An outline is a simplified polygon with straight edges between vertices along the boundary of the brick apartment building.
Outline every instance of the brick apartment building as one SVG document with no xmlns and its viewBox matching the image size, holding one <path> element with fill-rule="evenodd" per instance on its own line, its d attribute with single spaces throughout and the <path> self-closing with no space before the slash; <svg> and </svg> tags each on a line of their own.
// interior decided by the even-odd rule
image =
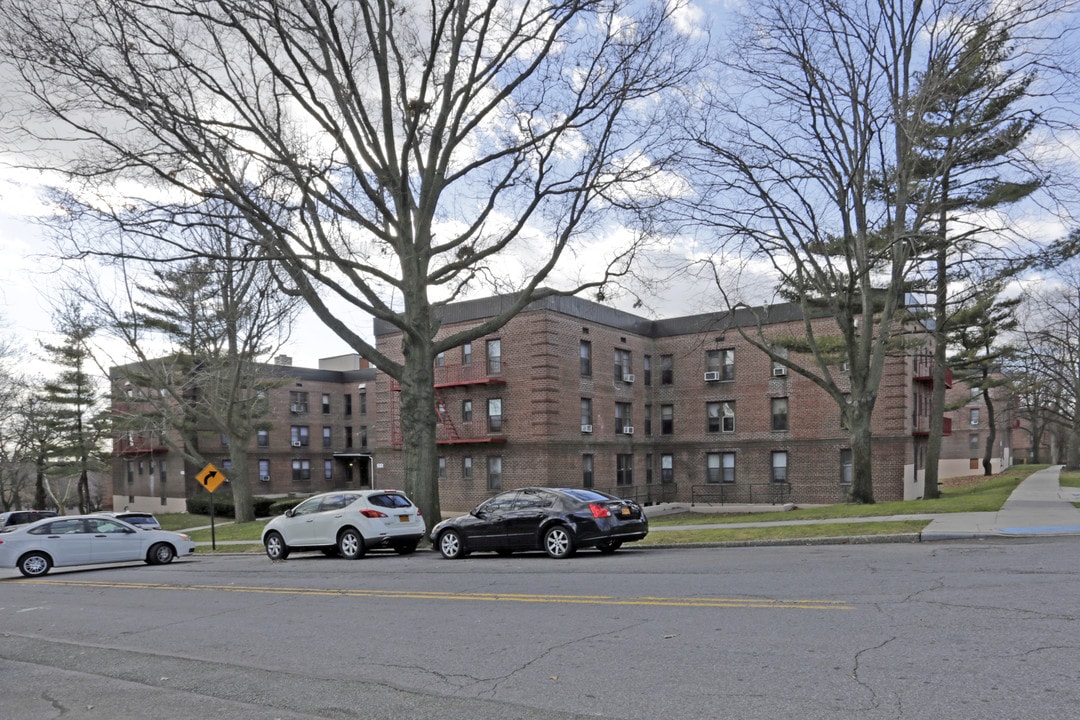
<svg viewBox="0 0 1080 720">
<path fill-rule="evenodd" d="M 811 382 L 777 365 L 742 339 L 735 327 L 753 321 L 750 313 L 713 313 L 653 321 L 579 298 L 549 298 L 531 305 L 496 333 L 449 352 L 435 362 L 442 508 L 463 512 L 500 489 L 534 485 L 593 487 L 642 501 L 831 503 L 844 499 L 851 475 L 849 440 L 835 402 Z M 346 487 L 403 487 L 398 385 L 354 355 L 322 360 L 318 369 L 292 367 L 286 360 L 265 369 L 287 380 L 268 395 L 270 428 L 254 441 L 248 467 L 256 495 L 310 493 Z M 889 359 L 875 414 L 873 457 L 875 498 L 885 500 L 921 497 L 931 375 L 926 353 L 906 354 Z M 118 437 L 114 455 L 114 506 L 181 511 L 185 494 L 200 490 L 191 479 L 200 468 L 188 468 L 152 434 Z M 443 334 L 495 315 L 509 298 L 496 297 L 448 305 L 441 320 Z M 755 311 L 775 336 L 804 334 L 797 306 L 777 305 Z M 390 325 L 375 321 L 376 346 L 389 357 L 400 359 L 400 333 Z M 201 435 L 202 452 L 228 474 L 227 449 L 218 436 Z M 815 319 L 815 332 L 836 332 L 832 318 Z"/>
</svg>

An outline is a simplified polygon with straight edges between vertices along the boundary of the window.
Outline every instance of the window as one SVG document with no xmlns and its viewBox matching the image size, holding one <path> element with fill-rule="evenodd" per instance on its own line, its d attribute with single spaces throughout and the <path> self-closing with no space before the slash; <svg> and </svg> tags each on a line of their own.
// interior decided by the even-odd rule
<svg viewBox="0 0 1080 720">
<path fill-rule="evenodd" d="M 850 449 L 842 449 L 840 452 L 840 483 L 843 485 L 851 485 L 852 481 L 852 453 Z"/>
<path fill-rule="evenodd" d="M 617 454 L 616 483 L 617 486 L 629 486 L 633 485 L 633 454 Z"/>
<path fill-rule="evenodd" d="M 441 480 L 445 480 L 447 476 L 447 460 L 445 456 L 438 456 L 438 478 Z"/>
<path fill-rule="evenodd" d="M 625 381 L 628 376 L 632 376 L 632 370 L 631 355 L 630 351 L 621 349 L 615 349 L 614 354 L 614 379 L 617 381 Z"/>
<path fill-rule="evenodd" d="M 652 404 L 646 404 L 644 408 L 644 432 L 647 437 L 652 435 Z"/>
<path fill-rule="evenodd" d="M 343 399 L 344 415 L 349 418 L 352 414 L 352 394 L 344 394 Z"/>
<path fill-rule="evenodd" d="M 788 398 L 773 398 L 771 401 L 771 426 L 773 431 L 786 431 L 789 429 L 788 424 Z"/>
<path fill-rule="evenodd" d="M 462 345 L 461 362 L 463 366 L 471 365 L 472 357 L 472 342 L 467 342 Z"/>
<path fill-rule="evenodd" d="M 489 456 L 487 459 L 487 468 L 488 490 L 497 490 L 501 489 L 502 471 L 502 460 L 501 456 Z"/>
<path fill-rule="evenodd" d="M 488 415 L 488 430 L 491 432 L 501 432 L 503 427 L 502 399 L 498 398 L 492 398 L 487 401 Z"/>
<path fill-rule="evenodd" d="M 446 363 L 445 352 L 440 352 L 436 354 L 434 361 L 434 367 L 445 367 Z"/>
<path fill-rule="evenodd" d="M 591 427 L 593 423 L 592 400 L 589 398 L 581 398 L 581 423 L 583 427 L 586 426 Z"/>
<path fill-rule="evenodd" d="M 462 419 L 466 422 L 471 422 L 473 418 L 473 402 L 470 398 L 462 401 Z"/>
<path fill-rule="evenodd" d="M 734 380 L 734 349 L 716 350 L 707 351 L 706 366 L 706 371 L 718 373 L 718 376 L 721 381 L 730 381 Z"/>
<path fill-rule="evenodd" d="M 772 370 L 772 376 L 778 377 L 787 375 L 788 370 L 786 365 L 785 365 L 777 359 L 773 359 L 771 364 Z M 788 352 L 787 348 L 777 347 L 774 346 L 772 349 L 776 356 L 785 360 L 788 360 Z"/>
<path fill-rule="evenodd" d="M 615 405 L 615 430 L 616 434 L 622 434 L 627 432 L 627 429 L 632 427 L 632 405 L 629 403 L 617 403 Z"/>
<path fill-rule="evenodd" d="M 367 426 L 360 426 L 360 447 L 364 449 L 368 448 L 368 430 Z M 351 445 L 351 432 L 350 434 L 350 447 Z"/>
<path fill-rule="evenodd" d="M 643 360 L 643 382 L 645 386 L 651 386 L 651 355 L 644 355 Z"/>
<path fill-rule="evenodd" d="M 228 448 L 230 443 L 228 434 L 222 433 L 220 436 L 220 443 L 223 448 Z M 140 472 L 141 475 L 141 469 Z"/>
<path fill-rule="evenodd" d="M 462 460 L 462 475 L 464 480 L 472 480 L 473 476 L 473 457 L 464 457 Z"/>
<path fill-rule="evenodd" d="M 322 414 L 330 414 L 331 410 L 330 395 L 327 393 L 323 393 L 321 397 Z"/>
<path fill-rule="evenodd" d="M 290 391 L 290 412 L 296 414 L 308 413 L 308 392 Z"/>
<path fill-rule="evenodd" d="M 707 418 L 707 432 L 721 432 L 730 433 L 735 431 L 735 403 L 731 401 L 725 401 L 723 402 L 710 402 L 706 403 Z"/>
<path fill-rule="evenodd" d="M 772 454 L 772 467 L 771 478 L 772 482 L 788 482 L 788 453 L 785 451 L 774 451 Z"/>
<path fill-rule="evenodd" d="M 673 454 L 662 454 L 660 466 L 661 468 L 661 483 L 666 484 L 670 484 L 674 482 Z"/>
<path fill-rule="evenodd" d="M 258 464 L 259 480 L 265 482 L 270 482 L 270 459 L 259 459 Z"/>
<path fill-rule="evenodd" d="M 290 431 L 291 444 L 295 447 L 307 447 L 309 444 L 309 430 L 308 426 L 291 426 Z"/>
<path fill-rule="evenodd" d="M 497 375 L 501 374 L 501 339 L 487 340 L 486 346 L 487 354 L 487 371 L 488 375 Z"/>
<path fill-rule="evenodd" d="M 674 406 L 669 404 L 661 405 L 661 435 L 671 435 L 674 431 L 673 422 Z"/>
<path fill-rule="evenodd" d="M 980 423 L 980 408 L 973 408 L 969 410 L 969 422 L 970 426 L 978 426 Z"/>
<path fill-rule="evenodd" d="M 592 375 L 592 343 L 589 341 L 580 341 L 580 375 L 584 377 L 588 377 Z"/>
<path fill-rule="evenodd" d="M 673 355 L 662 355 L 660 359 L 661 381 L 661 385 L 672 385 L 674 381 L 673 378 Z"/>
<path fill-rule="evenodd" d="M 345 426 L 344 429 L 344 444 L 345 448 L 353 448 L 353 428 L 350 426 Z"/>
<path fill-rule="evenodd" d="M 645 480 L 646 484 L 652 484 L 654 480 L 653 473 L 653 453 L 647 453 L 645 459 Z"/>
<path fill-rule="evenodd" d="M 361 390 L 359 394 L 359 413 L 364 416 L 367 412 L 367 396 L 365 390 Z"/>
<path fill-rule="evenodd" d="M 257 432 L 257 447 L 269 447 L 269 429 L 258 429 Z"/>
<path fill-rule="evenodd" d="M 305 459 L 294 459 L 292 462 L 292 479 L 295 481 L 310 481 L 311 475 L 310 461 Z"/>
<path fill-rule="evenodd" d="M 323 426 L 322 431 L 322 446 L 325 448 L 329 448 L 333 446 L 332 437 L 332 428 L 329 426 Z"/>
<path fill-rule="evenodd" d="M 977 434 L 971 434 L 969 440 L 969 445 L 972 450 L 977 450 L 979 446 L 980 442 L 980 436 Z"/>
<path fill-rule="evenodd" d="M 161 460 L 159 463 L 159 480 L 163 487 L 167 480 L 167 461 Z"/>
<path fill-rule="evenodd" d="M 594 488 L 594 455 L 590 454 L 586 454 L 582 456 L 582 486 L 585 488 Z"/>
<path fill-rule="evenodd" d="M 324 459 L 324 479 L 328 481 L 333 480 L 333 461 L 330 459 Z"/>
</svg>

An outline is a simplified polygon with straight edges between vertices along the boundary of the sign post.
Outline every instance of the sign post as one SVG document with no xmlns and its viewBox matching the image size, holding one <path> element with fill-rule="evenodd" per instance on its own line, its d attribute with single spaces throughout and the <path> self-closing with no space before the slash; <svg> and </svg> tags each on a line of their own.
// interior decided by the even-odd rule
<svg viewBox="0 0 1080 720">
<path fill-rule="evenodd" d="M 216 533 L 214 515 L 214 506 L 213 493 L 226 479 L 224 475 L 212 464 L 207 464 L 205 468 L 196 475 L 196 479 L 210 494 L 210 511 L 212 542 L 212 550 L 216 550 Z"/>
</svg>

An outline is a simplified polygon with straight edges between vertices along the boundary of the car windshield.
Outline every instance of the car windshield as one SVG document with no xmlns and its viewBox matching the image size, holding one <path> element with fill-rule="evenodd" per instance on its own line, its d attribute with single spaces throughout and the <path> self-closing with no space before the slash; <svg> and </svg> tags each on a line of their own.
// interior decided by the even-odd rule
<svg viewBox="0 0 1080 720">
<path fill-rule="evenodd" d="M 564 489 L 563 492 L 577 500 L 584 502 L 602 502 L 609 501 L 615 498 L 606 494 L 594 491 L 583 489 Z"/>
<path fill-rule="evenodd" d="M 411 502 L 403 495 L 396 493 L 386 493 L 382 494 L 372 495 L 367 498 L 372 505 L 389 508 L 400 508 L 411 507 Z"/>
</svg>

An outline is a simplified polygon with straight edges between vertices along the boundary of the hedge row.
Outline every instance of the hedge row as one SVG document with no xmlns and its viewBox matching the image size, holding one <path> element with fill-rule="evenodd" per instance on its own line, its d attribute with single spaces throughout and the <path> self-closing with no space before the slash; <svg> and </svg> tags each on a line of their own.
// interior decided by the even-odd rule
<svg viewBox="0 0 1080 720">
<path fill-rule="evenodd" d="M 301 502 L 305 498 L 289 498 L 285 499 L 254 496 L 253 501 L 255 517 L 265 517 L 280 514 Z M 233 498 L 230 494 L 220 493 L 215 493 L 213 497 L 214 512 L 215 516 L 228 517 L 235 517 L 235 508 Z M 209 515 L 211 495 L 207 493 L 200 493 L 187 499 L 187 511 L 192 514 L 203 515 Z"/>
</svg>

